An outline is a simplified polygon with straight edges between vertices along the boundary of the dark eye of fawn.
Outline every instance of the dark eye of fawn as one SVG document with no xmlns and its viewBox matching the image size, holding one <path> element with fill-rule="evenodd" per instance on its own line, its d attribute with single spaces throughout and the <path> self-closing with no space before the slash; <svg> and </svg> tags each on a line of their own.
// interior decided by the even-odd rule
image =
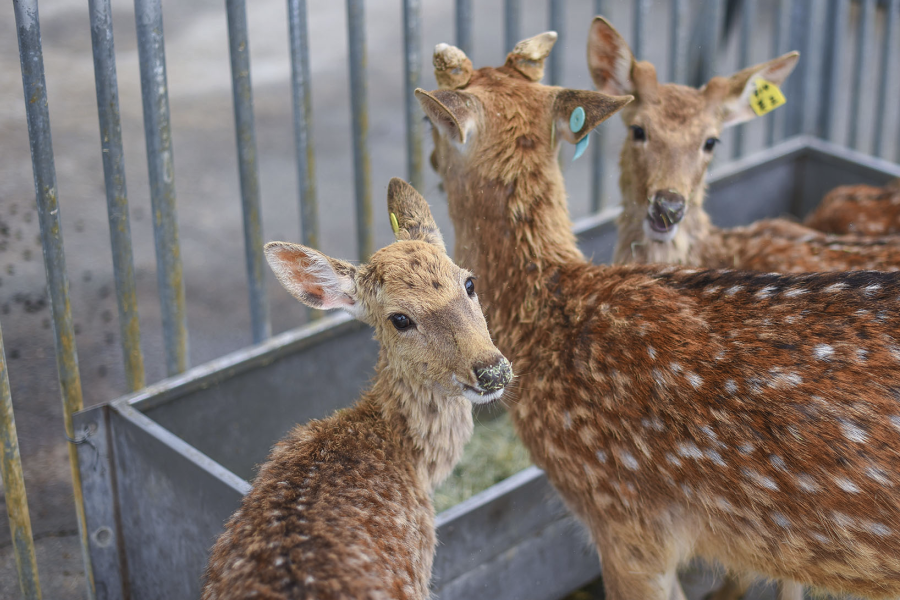
<svg viewBox="0 0 900 600">
<path fill-rule="evenodd" d="M 631 127 L 634 142 L 635 141 L 646 141 L 646 134 L 643 128 L 639 126 L 633 125 Z"/>
<path fill-rule="evenodd" d="M 710 137 L 705 140 L 703 148 L 704 152 L 712 152 L 717 143 L 720 141 L 718 138 Z"/>
<path fill-rule="evenodd" d="M 392 323 L 397 330 L 401 331 L 409 329 L 413 324 L 412 320 L 407 316 L 403 314 L 397 313 L 390 316 L 389 318 Z"/>
<path fill-rule="evenodd" d="M 473 297 L 475 294 L 475 286 L 473 277 L 468 277 L 465 282 L 465 289 L 469 297 Z"/>
</svg>

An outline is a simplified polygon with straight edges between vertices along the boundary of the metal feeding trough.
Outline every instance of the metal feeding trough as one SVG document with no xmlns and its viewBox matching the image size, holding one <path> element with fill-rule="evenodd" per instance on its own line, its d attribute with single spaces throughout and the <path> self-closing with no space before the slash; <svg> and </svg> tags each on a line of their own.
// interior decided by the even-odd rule
<svg viewBox="0 0 900 600">
<path fill-rule="evenodd" d="M 97 598 L 197 599 L 209 548 L 249 487 L 255 465 L 264 460 L 272 444 L 297 423 L 324 416 L 353 401 L 372 374 L 377 347 L 368 328 L 343 316 L 333 316 L 195 368 L 135 393 L 75 415 L 76 431 L 88 436 L 78 448 Z M 480 598 L 527 600 L 554 600 L 599 575 L 599 561 L 541 472 L 533 466 L 438 515 L 439 545 L 434 567 L 434 591 L 441 600 Z M 799 137 L 720 169 L 710 178 L 708 208 L 715 223 L 728 227 L 767 217 L 808 212 L 834 186 L 851 183 L 883 184 L 900 174 L 900 167 L 811 138 Z M 582 249 L 597 262 L 608 261 L 614 248 L 616 208 L 577 222 L 576 228 Z"/>
</svg>

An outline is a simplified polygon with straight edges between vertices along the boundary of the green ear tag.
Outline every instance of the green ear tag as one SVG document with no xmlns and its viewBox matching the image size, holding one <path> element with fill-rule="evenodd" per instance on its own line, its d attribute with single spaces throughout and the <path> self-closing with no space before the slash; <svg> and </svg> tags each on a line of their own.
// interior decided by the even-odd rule
<svg viewBox="0 0 900 600">
<path fill-rule="evenodd" d="M 390 218 L 392 229 L 395 235 L 396 236 L 399 232 L 399 224 L 396 216 L 392 211 L 390 214 Z"/>
<path fill-rule="evenodd" d="M 585 121 L 585 112 L 582 106 L 577 106 L 573 111 L 570 117 L 570 128 L 573 133 L 577 133 L 583 128 Z"/>
<path fill-rule="evenodd" d="M 590 134 L 589 134 L 584 137 L 576 144 L 576 148 L 575 153 L 573 157 L 573 162 L 582 156 L 585 151 L 589 145 Z"/>
</svg>

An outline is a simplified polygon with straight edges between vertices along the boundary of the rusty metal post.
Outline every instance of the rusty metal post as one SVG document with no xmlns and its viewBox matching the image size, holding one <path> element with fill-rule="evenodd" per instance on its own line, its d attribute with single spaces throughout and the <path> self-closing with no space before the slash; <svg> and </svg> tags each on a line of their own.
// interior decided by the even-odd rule
<svg viewBox="0 0 900 600">
<path fill-rule="evenodd" d="M 594 143 L 591 152 L 591 179 L 590 190 L 591 212 L 596 213 L 606 207 L 607 201 L 604 187 L 605 167 L 605 160 L 604 143 L 605 136 L 601 135 Z M 594 15 L 605 16 L 606 3 L 605 0 L 594 0 L 593 7 L 594 11 Z"/>
<path fill-rule="evenodd" d="M 0 463 L 11 536 L 21 591 L 25 600 L 40 600 L 41 593 L 32 532 L 16 429 L 1 332 L 0 333 Z"/>
<path fill-rule="evenodd" d="M 55 340 L 57 366 L 62 397 L 65 432 L 70 440 L 74 439 L 72 415 L 83 408 L 82 391 L 68 289 L 55 168 L 50 127 L 37 0 L 13 0 L 16 23 L 35 187 L 37 207 Z M 75 446 L 71 442 L 68 447 L 77 519 L 86 577 L 87 597 L 91 600 L 95 597 L 94 583 L 88 546 L 81 482 Z"/>
<path fill-rule="evenodd" d="M 422 168 L 423 136 L 422 112 L 413 90 L 420 88 L 421 65 L 421 0 L 403 0 L 404 46 L 405 100 L 406 131 L 407 139 L 407 177 L 412 186 L 418 190 L 422 190 L 423 180 Z"/>
<path fill-rule="evenodd" d="M 356 206 L 358 254 L 361 261 L 367 260 L 374 251 L 374 242 L 371 197 L 371 172 L 368 139 L 367 67 L 365 33 L 364 0 L 347 0 L 350 85 L 352 116 L 353 148 Z"/>
<path fill-rule="evenodd" d="M 265 285 L 266 262 L 263 253 L 263 243 L 259 179 L 253 110 L 248 31 L 247 26 L 246 8 L 244 0 L 226 0 L 226 4 L 235 122 L 242 203 L 245 252 L 248 280 L 252 335 L 254 343 L 259 343 L 271 337 L 269 309 Z"/>
<path fill-rule="evenodd" d="M 133 259 L 119 104 L 110 0 L 89 0 L 95 79 L 100 129 L 101 153 L 103 162 L 112 253 L 126 381 L 130 392 L 145 387 L 145 374 L 140 341 L 140 331 Z"/>
<path fill-rule="evenodd" d="M 189 367 L 188 339 L 183 274 L 178 235 L 172 135 L 168 97 L 161 0 L 135 0 L 135 14 L 141 81 L 145 133 L 157 263 L 157 276 L 162 312 L 163 332 L 167 372 L 171 376 L 182 372 Z"/>
</svg>

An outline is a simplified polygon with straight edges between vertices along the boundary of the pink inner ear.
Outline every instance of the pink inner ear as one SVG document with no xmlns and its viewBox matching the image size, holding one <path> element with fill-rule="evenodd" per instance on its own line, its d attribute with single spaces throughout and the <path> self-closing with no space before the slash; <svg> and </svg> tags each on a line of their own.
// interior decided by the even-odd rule
<svg viewBox="0 0 900 600">
<path fill-rule="evenodd" d="M 323 303 L 325 299 L 325 291 L 317 279 L 301 267 L 302 262 L 308 260 L 308 256 L 304 253 L 295 249 L 281 247 L 274 250 L 273 254 L 275 258 L 282 266 L 292 283 L 302 290 L 302 292 L 312 300 Z"/>
</svg>

